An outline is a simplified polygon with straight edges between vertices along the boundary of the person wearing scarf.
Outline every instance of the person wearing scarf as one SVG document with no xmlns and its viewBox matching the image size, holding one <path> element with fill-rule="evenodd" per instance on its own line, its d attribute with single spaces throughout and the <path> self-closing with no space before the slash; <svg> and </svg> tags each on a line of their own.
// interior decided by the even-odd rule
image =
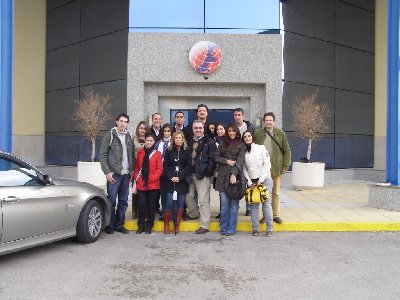
<svg viewBox="0 0 400 300">
<path fill-rule="evenodd" d="M 141 121 L 137 124 L 135 134 L 133 138 L 134 145 L 135 147 L 135 159 L 137 158 L 137 154 L 139 150 L 143 148 L 145 143 L 145 135 L 148 130 L 148 127 L 145 121 Z M 132 219 L 137 219 L 137 194 L 133 193 L 132 194 Z"/>
<path fill-rule="evenodd" d="M 245 144 L 246 150 L 243 172 L 246 178 L 247 186 L 250 187 L 254 184 L 258 185 L 263 184 L 267 189 L 270 197 L 262 203 L 262 209 L 266 222 L 266 237 L 271 237 L 273 228 L 273 216 L 271 202 L 272 190 L 271 165 L 269 153 L 264 146 L 253 143 L 254 139 L 253 134 L 248 130 L 243 133 L 242 139 Z M 259 219 L 259 204 L 249 204 L 252 224 L 252 232 L 253 236 L 258 236 L 260 230 Z"/>
<path fill-rule="evenodd" d="M 171 138 L 173 130 L 172 126 L 168 123 L 166 123 L 161 127 L 160 134 L 160 139 L 156 142 L 155 147 L 162 155 L 162 157 L 163 161 L 168 148 L 171 143 Z M 163 174 L 160 179 L 160 195 L 157 199 L 161 199 L 161 210 L 160 207 L 160 201 L 157 201 L 157 211 L 160 215 L 159 220 L 163 221 L 164 217 L 164 213 L 166 202 L 166 186 L 169 182 L 165 176 Z"/>
<path fill-rule="evenodd" d="M 237 184 L 237 176 L 243 167 L 245 154 L 245 147 L 241 140 L 241 136 L 238 127 L 234 124 L 228 124 L 225 137 L 217 149 L 214 156 L 215 162 L 219 164 L 217 178 L 216 180 L 215 189 L 220 192 L 221 205 L 220 220 L 220 231 L 221 235 L 232 235 L 236 233 L 237 219 L 240 199 L 232 199 L 226 194 L 225 181 L 229 180 L 231 184 Z"/>
<path fill-rule="evenodd" d="M 220 123 L 216 123 L 215 126 L 216 126 L 215 131 L 215 135 L 214 139 L 216 143 L 217 149 L 220 143 L 221 144 L 222 143 L 225 136 L 226 129 L 224 124 Z M 215 189 L 217 174 L 218 176 L 218 168 L 216 168 L 213 177 L 213 188 Z M 220 218 L 221 202 L 221 198 L 219 194 L 220 202 L 220 209 L 218 215 L 215 217 L 218 219 Z"/>
<path fill-rule="evenodd" d="M 182 217 L 184 206 L 185 196 L 189 190 L 189 185 L 186 178 L 191 175 L 192 163 L 191 153 L 188 148 L 184 135 L 182 131 L 178 131 L 173 134 L 172 141 L 166 152 L 163 163 L 164 176 L 168 182 L 164 185 L 166 196 L 166 203 L 164 213 L 164 234 L 169 234 L 169 223 L 171 219 L 171 216 L 176 216 L 176 220 L 174 220 L 175 229 L 175 233 L 179 233 L 179 228 Z M 174 201 L 174 194 L 176 195 L 176 199 Z M 175 210 L 175 214 L 171 213 Z"/>
<path fill-rule="evenodd" d="M 135 169 L 131 179 L 136 181 L 138 204 L 138 228 L 136 233 L 140 234 L 145 231 L 146 234 L 151 234 L 155 219 L 156 205 L 159 196 L 160 184 L 160 179 L 163 169 L 161 153 L 155 149 L 155 139 L 153 135 L 149 133 L 146 133 L 145 138 L 145 143 L 144 147 L 138 151 Z"/>
<path fill-rule="evenodd" d="M 216 140 L 217 148 L 219 144 L 222 143 L 223 140 L 225 136 L 225 132 L 226 130 L 224 125 L 222 124 L 218 124 L 217 122 L 215 131 L 216 133 L 214 138 L 215 142 Z"/>
</svg>

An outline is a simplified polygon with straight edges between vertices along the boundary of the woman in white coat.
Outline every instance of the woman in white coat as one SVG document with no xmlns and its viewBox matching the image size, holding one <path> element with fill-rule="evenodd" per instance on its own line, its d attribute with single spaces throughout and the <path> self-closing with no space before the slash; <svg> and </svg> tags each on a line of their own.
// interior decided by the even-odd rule
<svg viewBox="0 0 400 300">
<path fill-rule="evenodd" d="M 270 158 L 265 146 L 253 143 L 254 137 L 250 131 L 245 131 L 242 136 L 242 139 L 246 147 L 245 156 L 245 161 L 243 171 L 247 181 L 247 185 L 250 186 L 254 184 L 261 184 L 265 185 L 269 193 L 269 197 L 266 201 L 262 203 L 262 207 L 263 213 L 266 219 L 266 236 L 271 238 L 273 227 L 273 218 L 271 202 L 272 188 L 272 180 L 270 171 L 271 165 Z M 251 210 L 252 232 L 253 236 L 257 236 L 259 233 L 259 204 L 251 204 Z"/>
</svg>

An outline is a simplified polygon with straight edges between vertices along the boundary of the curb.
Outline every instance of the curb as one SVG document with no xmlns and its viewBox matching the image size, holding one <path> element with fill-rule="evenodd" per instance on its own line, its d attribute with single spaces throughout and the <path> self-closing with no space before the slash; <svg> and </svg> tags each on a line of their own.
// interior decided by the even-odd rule
<svg viewBox="0 0 400 300">
<path fill-rule="evenodd" d="M 306 223 L 286 223 L 286 222 L 280 225 L 274 224 L 273 232 L 350 232 L 360 232 L 383 231 L 400 231 L 400 222 L 350 222 L 346 223 L 340 222 L 334 222 L 314 223 L 310 222 Z M 182 221 L 180 225 L 180 232 L 193 232 L 200 227 L 200 223 L 195 221 Z M 237 232 L 251 232 L 252 230 L 251 222 L 238 222 L 237 227 Z M 131 231 L 136 231 L 137 227 L 136 221 L 131 220 L 125 222 L 124 227 Z M 209 228 L 210 232 L 219 232 L 219 221 L 211 221 Z M 162 232 L 165 224 L 161 221 L 156 221 L 154 224 L 153 231 L 158 231 Z M 266 230 L 266 224 L 260 224 L 260 233 Z M 170 230 L 173 231 L 173 222 L 170 222 Z"/>
</svg>

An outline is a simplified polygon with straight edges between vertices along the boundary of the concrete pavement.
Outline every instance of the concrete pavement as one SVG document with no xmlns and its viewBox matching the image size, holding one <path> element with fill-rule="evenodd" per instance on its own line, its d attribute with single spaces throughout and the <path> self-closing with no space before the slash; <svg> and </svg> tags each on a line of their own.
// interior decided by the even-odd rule
<svg viewBox="0 0 400 300">
<path fill-rule="evenodd" d="M 352 299 L 399 299 L 400 233 L 396 232 L 329 232 L 280 232 L 267 239 L 264 235 L 256 237 L 244 232 L 228 237 L 212 232 L 200 236 L 189 233 L 165 236 L 158 231 L 150 235 L 124 234 L 116 233 L 112 235 L 102 234 L 98 242 L 91 244 L 79 244 L 71 239 L 0 257 L 0 299 L 52 299 L 194 299 L 249 299 L 308 299 L 323 300 Z"/>
<path fill-rule="evenodd" d="M 325 185 L 322 189 L 316 190 L 304 190 L 298 191 L 289 186 L 282 187 L 281 204 L 281 216 L 284 221 L 282 225 L 274 224 L 274 231 L 400 231 L 400 212 L 390 211 L 368 207 L 368 184 L 375 184 L 374 182 L 359 180 L 347 180 Z M 214 217 L 219 213 L 219 200 L 217 192 L 212 191 L 211 201 L 212 215 L 212 220 L 210 226 L 210 231 L 219 231 L 219 226 L 218 220 Z M 237 231 L 251 231 L 251 226 L 250 217 L 244 216 L 245 210 L 245 202 L 241 199 L 241 206 L 239 212 L 238 224 Z M 194 231 L 200 226 L 198 221 L 181 222 L 181 231 Z M 131 209 L 129 206 L 127 214 L 126 228 L 130 230 L 137 230 L 136 220 L 131 220 Z M 156 222 L 153 230 L 158 231 L 163 231 L 163 222 Z M 265 223 L 260 229 L 265 232 Z"/>
</svg>

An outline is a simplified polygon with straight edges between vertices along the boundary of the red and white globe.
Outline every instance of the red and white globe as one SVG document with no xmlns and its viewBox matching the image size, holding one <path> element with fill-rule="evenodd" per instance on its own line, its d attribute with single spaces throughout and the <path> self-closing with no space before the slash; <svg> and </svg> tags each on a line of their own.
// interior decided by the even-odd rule
<svg viewBox="0 0 400 300">
<path fill-rule="evenodd" d="M 209 74 L 217 70 L 221 64 L 222 58 L 222 52 L 219 46 L 214 43 L 210 41 L 200 41 L 194 45 L 191 49 L 189 53 L 189 61 L 192 67 L 198 72 L 202 74 Z"/>
</svg>

